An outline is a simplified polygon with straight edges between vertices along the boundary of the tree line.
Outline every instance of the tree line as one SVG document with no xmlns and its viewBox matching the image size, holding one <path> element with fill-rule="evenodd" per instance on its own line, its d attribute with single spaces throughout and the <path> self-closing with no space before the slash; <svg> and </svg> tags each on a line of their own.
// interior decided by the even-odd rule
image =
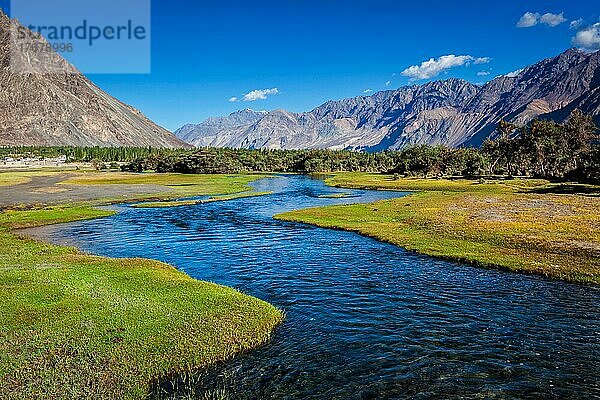
<svg viewBox="0 0 600 400">
<path fill-rule="evenodd" d="M 483 145 L 481 151 L 488 159 L 489 163 L 488 171 L 491 173 L 512 176 L 529 176 L 560 180 L 568 179 L 596 181 L 600 180 L 600 149 L 598 145 L 599 135 L 598 129 L 591 116 L 586 115 L 579 110 L 574 110 L 566 120 L 562 123 L 544 120 L 535 120 L 528 125 L 520 127 L 500 120 L 497 137 L 492 140 L 486 140 Z"/>
<path fill-rule="evenodd" d="M 559 180 L 571 180 L 600 182 L 600 152 L 598 130 L 591 117 L 576 110 L 562 123 L 537 119 L 525 126 L 517 126 L 503 121 L 499 123 L 496 135 L 485 141 L 480 149 L 422 145 L 409 147 L 402 150 L 372 153 L 353 151 L 307 150 L 257 150 L 222 148 L 179 149 L 76 147 L 36 147 L 0 148 L 0 155 L 28 154 L 40 157 L 66 156 L 68 161 L 90 161 L 100 169 L 110 162 L 127 163 L 121 167 L 123 171 L 139 172 L 148 171 L 196 174 L 209 174 L 259 172 L 298 172 L 302 173 L 357 172 L 389 173 L 404 176 L 439 177 L 448 176 L 477 177 L 486 175 L 525 176 Z"/>
<path fill-rule="evenodd" d="M 153 156 L 164 156 L 170 153 L 175 153 L 181 151 L 177 149 L 163 149 L 148 147 L 90 147 L 56 146 L 44 147 L 36 146 L 20 146 L 16 147 L 0 147 L 0 158 L 10 157 L 17 158 L 25 157 L 32 158 L 57 158 L 65 155 L 67 162 L 132 162 L 141 158 Z"/>
<path fill-rule="evenodd" d="M 122 169 L 133 172 L 151 171 L 162 172 L 174 172 L 194 174 L 213 174 L 255 172 L 292 172 L 307 173 L 354 172 L 395 173 L 414 176 L 453 175 L 475 176 L 485 173 L 487 161 L 480 151 L 475 149 L 457 149 L 439 146 L 417 146 L 398 151 L 386 151 L 374 153 L 351 151 L 309 150 L 255 150 L 220 148 L 205 148 L 162 156 L 145 157 L 127 165 Z"/>
<path fill-rule="evenodd" d="M 563 123 L 543 120 L 536 120 L 525 126 L 520 127 L 503 121 L 499 123 L 496 135 L 485 141 L 481 148 L 451 148 L 443 146 L 414 146 L 398 151 L 386 151 L 375 153 L 350 151 L 308 150 L 255 150 L 206 148 L 163 155 L 154 155 L 136 160 L 124 168 L 130 171 L 153 170 L 159 172 L 173 172 L 201 174 L 255 172 L 301 172 L 305 173 L 328 172 L 369 172 L 390 173 L 405 176 L 439 177 L 446 176 L 476 177 L 485 175 L 524 176 L 557 180 L 600 181 L 600 153 L 598 129 L 591 117 L 576 109 Z"/>
</svg>

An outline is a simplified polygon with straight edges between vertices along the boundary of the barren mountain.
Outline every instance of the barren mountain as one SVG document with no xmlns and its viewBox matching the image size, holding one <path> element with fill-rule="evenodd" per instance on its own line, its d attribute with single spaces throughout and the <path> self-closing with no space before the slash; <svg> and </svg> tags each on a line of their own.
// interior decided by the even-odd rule
<svg viewBox="0 0 600 400">
<path fill-rule="evenodd" d="M 208 146 L 212 144 L 216 145 L 227 142 L 227 136 L 241 128 L 244 129 L 250 125 L 254 124 L 267 114 L 267 112 L 254 111 L 249 109 L 245 109 L 234 113 L 226 117 L 222 117 L 210 118 L 197 125 L 191 124 L 185 125 L 176 132 L 177 137 L 186 142 L 190 143 L 194 142 L 194 144 L 200 147 Z"/>
<path fill-rule="evenodd" d="M 238 121 L 228 126 L 228 122 L 222 123 L 217 130 L 208 121 L 198 125 L 188 125 L 176 132 L 177 136 L 194 145 L 202 146 L 284 149 L 313 148 L 381 150 L 402 148 L 412 144 L 442 144 L 450 146 L 471 145 L 477 146 L 494 132 L 497 122 L 503 118 L 522 125 L 537 117 L 564 119 L 570 110 L 577 107 L 600 118 L 600 52 L 587 53 L 572 49 L 556 57 L 544 60 L 517 73 L 501 76 L 484 85 L 475 85 L 463 80 L 455 79 L 431 82 L 349 99 L 328 102 L 309 112 L 297 114 L 278 110 L 244 121 L 239 120 L 235 113 L 218 121 Z"/>
<path fill-rule="evenodd" d="M 32 51 L 12 44 L 10 30 L 21 26 L 16 21 L 10 19 L 0 11 L 0 145 L 46 145 L 183 147 L 187 145 L 163 128 L 155 124 L 137 110 L 117 100 L 101 90 L 60 56 L 54 52 Z M 46 43 L 42 37 L 36 37 L 38 43 Z"/>
</svg>

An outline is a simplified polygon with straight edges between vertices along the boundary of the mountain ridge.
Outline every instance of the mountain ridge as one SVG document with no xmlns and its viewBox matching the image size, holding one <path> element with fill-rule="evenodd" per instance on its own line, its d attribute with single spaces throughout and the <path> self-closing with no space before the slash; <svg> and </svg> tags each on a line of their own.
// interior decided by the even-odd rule
<svg viewBox="0 0 600 400">
<path fill-rule="evenodd" d="M 191 147 L 171 133 L 151 121 L 138 110 L 118 100 L 104 92 L 57 53 L 44 51 L 33 52 L 16 46 L 11 41 L 11 29 L 23 28 L 16 20 L 12 20 L 0 10 L 0 146 L 34 145 L 43 146 L 92 146 L 157 147 L 168 148 Z M 35 41 L 41 44 L 48 43 L 41 36 L 35 35 Z"/>
<path fill-rule="evenodd" d="M 537 117 L 563 119 L 570 109 L 579 108 L 597 118 L 600 114 L 600 52 L 586 53 L 576 49 L 570 49 L 555 57 L 548 58 L 514 73 L 500 76 L 482 85 L 476 85 L 461 79 L 453 78 L 378 92 L 371 95 L 328 101 L 308 112 L 293 113 L 282 110 L 274 110 L 254 119 L 228 127 L 226 123 L 207 134 L 205 123 L 185 126 L 185 141 L 198 146 L 281 149 L 314 148 L 376 150 L 398 149 L 416 144 L 459 146 L 478 146 L 494 132 L 498 121 L 502 118 L 522 125 Z M 182 137 L 181 129 L 175 132 L 176 136 Z M 230 117 L 219 117 L 226 120 Z"/>
</svg>

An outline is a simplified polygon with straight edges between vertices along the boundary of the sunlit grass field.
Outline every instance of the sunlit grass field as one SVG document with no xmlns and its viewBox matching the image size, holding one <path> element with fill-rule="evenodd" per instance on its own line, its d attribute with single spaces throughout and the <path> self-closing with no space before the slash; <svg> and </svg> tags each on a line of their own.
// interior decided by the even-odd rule
<svg viewBox="0 0 600 400">
<path fill-rule="evenodd" d="M 475 181 L 466 180 L 404 179 L 395 180 L 391 176 L 371 174 L 339 174 L 327 181 L 331 185 L 345 187 L 418 191 L 408 197 L 364 205 L 337 206 L 296 211 L 277 216 L 281 219 L 358 232 L 424 254 L 470 263 L 481 266 L 507 269 L 513 271 L 536 274 L 576 282 L 600 283 L 600 197 L 588 195 L 537 193 L 541 188 L 548 192 L 554 185 L 541 180 Z"/>
<path fill-rule="evenodd" d="M 267 303 L 222 286 L 195 280 L 171 266 L 156 261 L 140 259 L 112 259 L 84 254 L 73 248 L 50 245 L 21 236 L 13 229 L 110 216 L 112 211 L 94 209 L 86 204 L 57 206 L 28 210 L 6 210 L 0 214 L 0 369 L 0 399 L 54 399 L 77 398 L 110 399 L 145 399 L 153 383 L 173 374 L 182 373 L 231 357 L 241 351 L 252 349 L 266 342 L 283 317 L 282 312 Z M 198 195 L 228 193 L 248 189 L 247 184 L 258 177 L 229 176 L 209 177 L 144 176 L 127 182 L 144 182 L 192 185 L 186 189 Z M 121 182 L 131 177 L 87 174 L 82 181 L 106 181 Z"/>
<path fill-rule="evenodd" d="M 160 174 L 152 173 L 137 174 L 133 173 L 109 172 L 89 172 L 87 173 L 80 173 L 60 183 L 62 185 L 114 185 L 119 184 L 124 185 L 156 185 L 163 186 L 173 191 L 170 196 L 188 197 L 206 195 L 224 195 L 237 193 L 251 190 L 248 184 L 267 175 L 258 174 L 252 175 L 198 175 L 171 173 Z"/>
<path fill-rule="evenodd" d="M 43 176 L 51 176 L 59 173 L 58 171 L 46 170 L 38 170 L 36 171 L 0 171 L 0 187 L 4 186 L 8 186 L 21 184 L 30 182 L 32 177 Z"/>
</svg>

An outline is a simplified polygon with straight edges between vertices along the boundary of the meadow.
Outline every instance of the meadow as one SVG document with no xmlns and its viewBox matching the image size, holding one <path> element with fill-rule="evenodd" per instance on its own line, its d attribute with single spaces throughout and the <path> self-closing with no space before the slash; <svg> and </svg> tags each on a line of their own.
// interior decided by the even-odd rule
<svg viewBox="0 0 600 400">
<path fill-rule="evenodd" d="M 423 254 L 467 263 L 483 267 L 496 268 L 583 283 L 600 283 L 600 188 L 592 185 L 554 184 L 544 180 L 522 179 L 489 179 L 485 180 L 396 178 L 389 175 L 354 173 L 340 173 L 327 180 L 328 185 L 347 188 L 379 189 L 415 192 L 407 197 L 370 204 L 345 205 L 294 211 L 277 216 L 279 219 L 356 232 Z"/>
<path fill-rule="evenodd" d="M 110 216 L 114 212 L 94 206 L 123 202 L 141 202 L 138 207 L 171 207 L 270 194 L 252 192 L 249 183 L 266 175 L 201 175 L 106 172 L 87 171 L 63 173 L 33 172 L 0 174 L 5 193 L 42 189 L 45 204 L 10 204 L 10 196 L 5 196 L 0 221 L 0 300 L 3 304 L 0 320 L 0 398 L 145 398 L 156 383 L 173 376 L 179 376 L 264 344 L 283 319 L 283 313 L 269 304 L 225 287 L 193 279 L 171 266 L 147 259 L 114 259 L 84 254 L 76 249 L 39 242 L 20 234 L 18 229 Z M 357 232 L 426 255 L 477 265 L 581 283 L 600 283 L 600 190 L 599 186 L 567 183 L 559 184 L 537 179 L 437 179 L 401 178 L 393 175 L 358 173 L 338 173 L 326 180 L 328 185 L 346 188 L 406 191 L 406 197 L 369 204 L 344 205 L 294 211 L 276 217 L 280 219 Z M 80 201 L 65 201 L 63 189 Z M 126 198 L 118 195 L 125 187 L 131 190 Z M 207 195 L 205 200 L 187 199 Z"/>
<path fill-rule="evenodd" d="M 145 399 L 154 384 L 172 375 L 192 371 L 264 344 L 283 317 L 282 312 L 269 304 L 223 286 L 195 280 L 169 265 L 147 259 L 113 259 L 85 254 L 73 248 L 43 243 L 21 235 L 17 229 L 111 216 L 112 211 L 95 209 L 86 201 L 41 207 L 22 205 L 12 208 L 6 207 L 0 216 L 0 300 L 3 304 L 0 317 L 0 397 L 5 399 L 44 398 Z M 80 173 L 67 180 L 52 185 L 98 185 L 97 190 L 123 184 L 140 186 L 140 198 L 146 184 L 165 185 L 165 196 L 230 194 L 249 189 L 247 184 L 259 176 L 194 176 L 160 175 L 134 176 L 117 173 Z M 31 174 L 14 173 L 3 182 L 26 184 Z"/>
</svg>

